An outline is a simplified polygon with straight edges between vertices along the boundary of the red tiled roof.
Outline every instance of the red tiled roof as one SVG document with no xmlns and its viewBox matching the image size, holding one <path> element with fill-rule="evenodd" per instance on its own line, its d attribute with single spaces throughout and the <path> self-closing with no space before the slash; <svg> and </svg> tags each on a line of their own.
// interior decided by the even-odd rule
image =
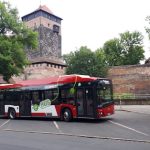
<svg viewBox="0 0 150 150">
<path fill-rule="evenodd" d="M 34 11 L 30 13 L 25 15 L 26 16 L 22 16 L 22 19 L 27 16 L 32 14 L 37 11 L 40 11 L 41 10 L 46 12 L 62 20 L 63 19 L 53 14 L 53 12 L 45 5 L 40 5 L 39 8 Z"/>
<path fill-rule="evenodd" d="M 47 12 L 51 14 L 53 14 L 53 12 L 45 5 L 40 5 L 38 9 L 36 10 L 42 10 Z"/>
</svg>

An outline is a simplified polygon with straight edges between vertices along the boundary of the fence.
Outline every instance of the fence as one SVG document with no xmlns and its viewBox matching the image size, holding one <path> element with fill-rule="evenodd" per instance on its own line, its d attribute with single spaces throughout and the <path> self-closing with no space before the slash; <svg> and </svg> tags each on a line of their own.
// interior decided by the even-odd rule
<svg viewBox="0 0 150 150">
<path fill-rule="evenodd" d="M 150 105 L 150 94 L 139 94 L 127 93 L 117 94 L 115 93 L 113 97 L 114 97 L 115 104 L 120 105 Z"/>
</svg>

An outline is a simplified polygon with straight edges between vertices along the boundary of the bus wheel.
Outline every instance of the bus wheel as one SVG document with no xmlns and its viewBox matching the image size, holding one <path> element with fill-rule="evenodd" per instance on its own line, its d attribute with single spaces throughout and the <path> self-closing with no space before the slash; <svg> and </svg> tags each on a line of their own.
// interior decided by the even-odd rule
<svg viewBox="0 0 150 150">
<path fill-rule="evenodd" d="M 71 109 L 65 109 L 62 114 L 62 120 L 63 120 L 67 122 L 71 121 L 72 119 L 72 114 L 70 110 Z"/>
<path fill-rule="evenodd" d="M 12 107 L 10 110 L 9 108 L 8 114 L 8 118 L 13 119 L 17 118 L 16 117 L 16 112 Z"/>
</svg>

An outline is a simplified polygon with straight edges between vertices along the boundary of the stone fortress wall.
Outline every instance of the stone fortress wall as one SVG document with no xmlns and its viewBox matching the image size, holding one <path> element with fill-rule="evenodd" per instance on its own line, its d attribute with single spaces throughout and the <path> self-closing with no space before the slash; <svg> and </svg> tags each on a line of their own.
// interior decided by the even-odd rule
<svg viewBox="0 0 150 150">
<path fill-rule="evenodd" d="M 31 64 L 26 67 L 23 74 L 18 77 L 16 77 L 12 78 L 16 81 L 23 80 L 38 79 L 47 77 L 52 76 L 57 76 L 64 75 L 65 73 L 65 69 L 66 67 L 61 65 L 48 62 L 44 62 L 40 63 L 36 62 L 38 63 Z"/>
<path fill-rule="evenodd" d="M 112 79 L 113 85 L 114 94 L 120 96 L 121 96 L 127 99 L 133 98 L 138 99 L 142 99 L 149 98 L 150 100 L 150 64 L 146 64 L 142 65 L 136 65 L 122 66 L 118 66 L 112 67 L 110 68 L 108 73 L 108 77 Z"/>
</svg>

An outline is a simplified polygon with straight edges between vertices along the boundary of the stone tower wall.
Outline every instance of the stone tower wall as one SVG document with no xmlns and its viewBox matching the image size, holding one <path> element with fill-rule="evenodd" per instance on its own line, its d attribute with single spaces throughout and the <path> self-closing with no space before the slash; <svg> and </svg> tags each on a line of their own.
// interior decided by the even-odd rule
<svg viewBox="0 0 150 150">
<path fill-rule="evenodd" d="M 43 25 L 43 26 L 48 28 L 52 30 L 53 29 L 53 25 L 55 25 L 59 26 L 59 35 L 61 35 L 61 27 L 59 23 L 53 21 L 48 19 L 41 16 L 40 17 L 34 18 L 33 19 L 26 22 L 25 23 L 28 28 L 33 28 L 31 29 L 37 28 L 41 25 Z"/>
<path fill-rule="evenodd" d="M 30 60 L 31 60 L 38 57 L 48 58 L 52 60 L 56 60 L 61 58 L 61 35 L 57 34 L 58 33 L 53 32 L 53 30 L 49 28 L 42 26 L 37 27 L 39 28 L 35 28 L 35 32 L 36 30 L 39 34 L 38 33 L 39 43 L 38 49 L 33 51 L 32 49 L 32 51 L 26 50 L 27 55 L 29 59 Z"/>
</svg>

